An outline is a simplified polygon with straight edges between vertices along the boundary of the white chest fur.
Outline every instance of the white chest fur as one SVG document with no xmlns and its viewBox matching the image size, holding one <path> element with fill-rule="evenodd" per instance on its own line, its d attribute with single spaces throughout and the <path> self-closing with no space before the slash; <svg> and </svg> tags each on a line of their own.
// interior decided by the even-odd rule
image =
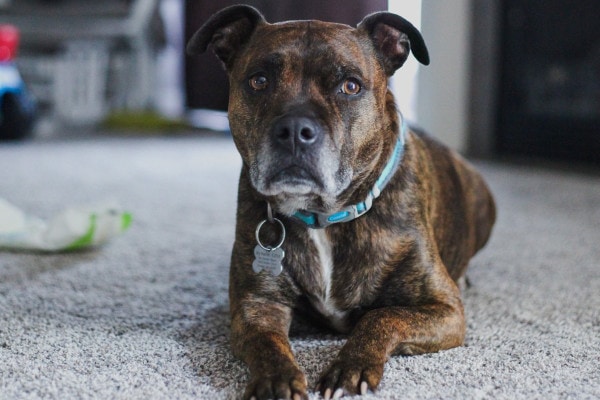
<svg viewBox="0 0 600 400">
<path fill-rule="evenodd" d="M 331 297 L 331 291 L 333 271 L 333 260 L 331 243 L 324 230 L 320 229 L 308 229 L 309 235 L 316 248 L 318 253 L 318 259 L 320 263 L 322 282 L 324 289 L 324 296 L 315 296 L 311 298 L 313 306 L 325 317 L 327 318 L 332 326 L 341 331 L 347 330 L 347 312 L 338 308 L 335 303 L 335 299 Z"/>
</svg>

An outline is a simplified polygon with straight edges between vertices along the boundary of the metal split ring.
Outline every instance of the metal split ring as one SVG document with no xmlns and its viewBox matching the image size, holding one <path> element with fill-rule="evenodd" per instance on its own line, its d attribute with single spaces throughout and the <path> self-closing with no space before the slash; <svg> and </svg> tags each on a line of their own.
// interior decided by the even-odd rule
<svg viewBox="0 0 600 400">
<path fill-rule="evenodd" d="M 285 227 L 281 220 L 277 218 L 273 218 L 273 222 L 277 222 L 281 228 L 282 233 L 281 234 L 281 238 L 278 244 L 274 247 L 268 246 L 264 246 L 260 240 L 259 234 L 261 229 L 264 224 L 269 219 L 266 219 L 259 223 L 256 229 L 255 234 L 256 239 L 259 246 L 263 249 L 267 251 L 271 251 L 280 248 L 283 243 L 285 239 L 286 234 Z"/>
</svg>

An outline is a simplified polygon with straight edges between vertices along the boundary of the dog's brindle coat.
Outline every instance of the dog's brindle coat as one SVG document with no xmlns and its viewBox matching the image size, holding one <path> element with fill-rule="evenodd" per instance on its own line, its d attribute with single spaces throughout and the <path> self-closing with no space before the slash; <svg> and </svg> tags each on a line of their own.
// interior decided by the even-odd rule
<svg viewBox="0 0 600 400">
<path fill-rule="evenodd" d="M 239 186 L 236 234 L 230 269 L 230 294 L 232 351 L 249 365 L 251 376 L 244 398 L 307 398 L 307 382 L 293 355 L 287 336 L 293 313 L 299 310 L 339 331 L 349 333 L 348 340 L 316 385 L 325 398 L 377 389 L 387 357 L 393 354 L 421 354 L 462 345 L 465 334 L 465 317 L 456 281 L 463 276 L 469 259 L 487 242 L 495 217 L 495 204 L 481 176 L 458 155 L 424 134 L 408 130 L 401 163 L 371 210 L 359 218 L 322 229 L 312 229 L 288 218 L 299 209 L 330 213 L 364 200 L 390 158 L 402 124 L 386 81 L 403 63 L 411 50 L 420 62 L 428 63 L 428 53 L 419 31 L 399 16 L 381 12 L 366 17 L 357 27 L 314 21 L 295 21 L 269 25 L 258 11 L 248 6 L 232 6 L 214 15 L 193 37 L 187 47 L 191 54 L 203 52 L 210 46 L 225 65 L 231 83 L 229 113 L 232 135 L 243 160 Z M 268 201 L 286 226 L 284 270 L 279 276 L 252 270 L 255 229 L 267 216 Z M 277 243 L 281 233 L 276 224 L 266 224 L 260 239 L 267 243 Z"/>
</svg>

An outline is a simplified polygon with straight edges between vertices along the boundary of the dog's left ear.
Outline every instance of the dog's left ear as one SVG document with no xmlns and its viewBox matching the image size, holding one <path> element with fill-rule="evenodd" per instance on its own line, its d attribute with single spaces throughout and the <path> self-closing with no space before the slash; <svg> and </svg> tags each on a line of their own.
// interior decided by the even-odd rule
<svg viewBox="0 0 600 400">
<path fill-rule="evenodd" d="M 420 32 L 407 20 L 395 14 L 387 12 L 377 12 L 367 16 L 358 24 L 357 28 L 368 33 L 382 59 L 386 74 L 390 76 L 404 64 L 411 50 L 418 61 L 425 65 L 429 64 L 429 54 L 423 38 Z"/>
<path fill-rule="evenodd" d="M 235 5 L 223 9 L 212 16 L 191 38 L 188 43 L 186 48 L 188 55 L 197 55 L 206 51 L 210 44 L 214 53 L 223 63 L 228 70 L 231 67 L 233 60 L 240 49 L 249 39 L 258 25 L 266 23 L 265 19 L 259 11 L 251 6 L 243 5 Z"/>
</svg>

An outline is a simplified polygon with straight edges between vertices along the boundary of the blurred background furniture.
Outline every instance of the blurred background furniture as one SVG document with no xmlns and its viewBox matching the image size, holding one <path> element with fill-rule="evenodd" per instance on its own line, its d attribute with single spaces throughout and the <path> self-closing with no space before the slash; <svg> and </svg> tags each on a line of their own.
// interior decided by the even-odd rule
<svg viewBox="0 0 600 400">
<path fill-rule="evenodd" d="M 158 15 L 158 0 L 26 0 L 10 1 L 4 0 L 0 7 L 0 20 L 17 26 L 21 32 L 21 47 L 17 62 L 20 70 L 31 91 L 38 101 L 42 119 L 55 123 L 70 125 L 91 125 L 103 119 L 107 113 L 113 110 L 142 110 L 148 107 L 154 93 L 154 68 L 156 51 L 164 42 L 161 21 Z"/>
</svg>

